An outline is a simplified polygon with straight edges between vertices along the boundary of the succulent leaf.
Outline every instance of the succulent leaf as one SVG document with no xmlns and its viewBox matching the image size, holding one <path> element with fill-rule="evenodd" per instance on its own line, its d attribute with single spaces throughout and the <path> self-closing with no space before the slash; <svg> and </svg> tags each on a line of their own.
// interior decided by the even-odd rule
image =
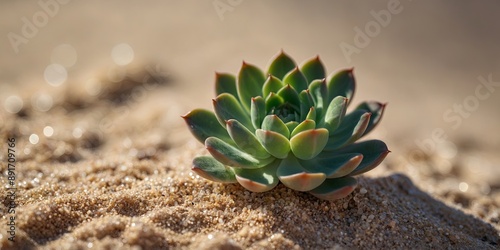
<svg viewBox="0 0 500 250">
<path fill-rule="evenodd" d="M 299 133 L 290 139 L 291 150 L 296 157 L 303 160 L 308 160 L 313 158 L 317 156 L 323 150 L 326 145 L 328 141 L 328 130 L 323 128 L 317 129 L 307 130 Z"/>
<path fill-rule="evenodd" d="M 357 106 L 355 110 L 365 110 L 371 113 L 372 114 L 370 118 L 370 120 L 368 126 L 363 135 L 369 134 L 368 133 L 372 130 L 373 130 L 380 121 L 383 115 L 385 108 L 386 104 L 383 104 L 379 102 L 371 101 L 369 102 L 364 102 Z"/>
<path fill-rule="evenodd" d="M 287 84 L 278 91 L 277 94 L 282 97 L 285 102 L 291 104 L 294 108 L 295 110 L 299 110 L 300 105 L 299 94 L 295 91 L 291 85 Z"/>
<path fill-rule="evenodd" d="M 228 132 L 221 126 L 217 119 L 215 115 L 212 111 L 201 109 L 196 109 L 191 111 L 182 117 L 187 124 L 190 131 L 196 139 L 202 143 L 209 137 L 217 137 L 230 144 L 234 144 L 229 136 Z"/>
<path fill-rule="evenodd" d="M 258 139 L 267 151 L 269 153 L 275 157 L 279 159 L 285 158 L 288 154 L 290 150 L 290 143 L 288 138 L 279 133 L 273 131 L 258 129 L 256 131 L 257 140 Z"/>
<path fill-rule="evenodd" d="M 313 129 L 317 128 L 316 127 L 316 123 L 315 121 L 310 119 L 307 119 L 302 122 L 293 130 L 290 136 L 290 138 L 292 138 L 299 133 L 305 131 Z"/>
<path fill-rule="evenodd" d="M 236 97 L 237 96 L 238 96 L 237 92 L 236 83 L 236 79 L 233 75 L 225 73 L 216 73 L 215 79 L 215 83 L 216 93 L 217 96 L 223 93 L 227 93 L 232 95 Z"/>
<path fill-rule="evenodd" d="M 300 106 L 300 110 L 301 114 L 300 119 L 302 120 L 306 119 L 306 117 L 311 108 L 314 106 L 314 103 L 313 99 L 308 90 L 304 90 L 299 93 Z M 314 116 L 313 121 L 315 118 Z"/>
<path fill-rule="evenodd" d="M 268 191 L 272 189 L 279 183 L 279 179 L 276 174 L 280 161 L 276 160 L 263 168 L 257 169 L 242 169 L 244 168 L 235 169 L 236 176 L 236 180 L 244 187 L 249 190 L 255 192 L 264 192 Z"/>
<path fill-rule="evenodd" d="M 300 191 L 308 191 L 313 189 L 317 187 L 325 181 L 326 177 L 324 173 L 319 172 L 315 173 L 311 173 L 301 166 L 298 160 L 291 154 L 283 160 L 281 162 L 277 170 L 277 174 L 282 183 L 286 186 L 295 190 Z"/>
<path fill-rule="evenodd" d="M 249 112 L 250 111 L 251 99 L 253 97 L 262 95 L 262 88 L 265 81 L 265 77 L 263 72 L 257 67 L 253 65 L 243 62 L 242 66 L 238 75 L 237 88 L 238 95 L 243 107 Z"/>
<path fill-rule="evenodd" d="M 357 184 L 356 180 L 352 177 L 370 170 L 380 164 L 390 151 L 384 142 L 377 140 L 354 143 L 369 132 L 380 122 L 386 105 L 378 102 L 362 102 L 351 112 L 346 114 L 347 107 L 352 99 L 356 86 L 352 69 L 342 70 L 330 75 L 325 80 L 326 70 L 318 56 L 306 61 L 299 66 L 283 50 L 272 59 L 267 71 L 267 77 L 255 66 L 244 62 L 237 76 L 225 73 L 216 73 L 215 86 L 217 97 L 213 100 L 214 112 L 200 109 L 196 109 L 182 116 L 195 138 L 204 143 L 211 156 L 195 157 L 192 170 L 207 179 L 220 182 L 231 183 L 237 182 L 247 189 L 254 192 L 265 192 L 275 187 L 281 181 L 286 186 L 295 190 L 308 192 L 319 198 L 329 200 L 343 198 L 353 191 Z"/>
<path fill-rule="evenodd" d="M 288 128 L 282 120 L 276 115 L 269 115 L 265 117 L 261 127 L 263 130 L 267 130 L 276 132 L 281 134 L 285 137 L 288 138 L 290 134 Z"/>
<path fill-rule="evenodd" d="M 312 81 L 309 87 L 310 92 L 314 102 L 314 106 L 316 110 L 318 118 L 318 121 L 321 117 L 322 119 L 324 109 L 326 109 L 328 98 L 328 91 L 326 83 L 327 82 L 323 79 L 318 79 L 313 81 Z"/>
<path fill-rule="evenodd" d="M 317 79 L 324 79 L 326 76 L 326 71 L 323 64 L 318 56 L 315 57 L 307 61 L 301 65 L 300 69 L 303 73 L 309 83 Z"/>
<path fill-rule="evenodd" d="M 334 132 L 330 137 L 328 143 L 325 148 L 327 151 L 336 149 L 353 142 L 360 138 L 363 134 L 367 127 L 370 119 L 371 113 L 367 112 L 363 110 L 356 110 L 349 114 L 346 115 L 339 127 Z"/>
<path fill-rule="evenodd" d="M 258 159 L 249 154 L 241 151 L 237 148 L 215 137 L 210 137 L 205 141 L 205 145 L 210 154 L 217 160 L 223 164 L 233 167 L 248 168 L 259 168 L 264 166 L 275 160 L 271 157 L 266 159 Z"/>
<path fill-rule="evenodd" d="M 296 67 L 296 63 L 295 62 L 292 58 L 282 51 L 279 54 L 273 58 L 271 63 L 268 68 L 268 74 L 272 75 L 282 80 L 285 75 Z"/>
<path fill-rule="evenodd" d="M 285 124 L 290 132 L 294 130 L 299 124 L 299 123 L 295 121 L 291 121 L 286 123 Z M 291 135 L 291 133 L 289 137 L 293 137 Z"/>
<path fill-rule="evenodd" d="M 351 172 L 359 166 L 364 156 L 360 153 L 346 153 L 344 154 L 320 154 L 315 158 L 310 160 L 304 161 L 300 161 L 303 166 L 310 171 L 317 172 L 323 172 L 329 178 L 337 178 L 349 175 Z"/>
<path fill-rule="evenodd" d="M 270 113 L 274 110 L 278 108 L 285 103 L 282 97 L 278 95 L 273 92 L 271 92 L 267 97 L 265 100 L 266 113 Z"/>
<path fill-rule="evenodd" d="M 251 114 L 251 121 L 254 128 L 257 129 L 261 128 L 262 121 L 263 121 L 266 115 L 266 104 L 263 98 L 259 96 L 252 98 L 251 109 L 250 116 Z"/>
<path fill-rule="evenodd" d="M 377 166 L 383 161 L 390 151 L 388 150 L 387 146 L 383 141 L 377 140 L 369 140 L 349 145 L 339 149 L 336 153 L 342 154 L 343 153 L 354 152 L 363 154 L 363 159 L 359 165 L 354 171 L 349 174 L 350 176 L 357 175 L 364 173 L 371 170 Z"/>
<path fill-rule="evenodd" d="M 286 74 L 283 78 L 283 83 L 286 84 L 290 84 L 297 92 L 301 92 L 302 90 L 306 90 L 308 87 L 308 83 L 305 77 L 301 71 L 296 67 L 291 71 Z"/>
<path fill-rule="evenodd" d="M 330 179 L 326 179 L 321 185 L 314 189 L 309 192 L 311 194 L 321 199 L 326 200 L 334 200 L 341 199 L 352 193 L 357 185 L 356 179 L 351 177 L 344 177 L 342 178 Z"/>
<path fill-rule="evenodd" d="M 329 94 L 329 101 L 338 96 L 343 96 L 348 98 L 348 105 L 352 99 L 354 95 L 355 89 L 355 81 L 353 73 L 353 69 L 348 69 L 346 70 L 342 70 L 338 72 L 331 74 L 327 83 Z"/>
<path fill-rule="evenodd" d="M 341 123 L 345 115 L 347 106 L 347 98 L 346 98 L 342 96 L 336 96 L 330 103 L 326 111 L 325 117 L 324 117 L 322 126 L 323 126 L 329 130 L 329 134 L 332 135 L 339 126 Z"/>
<path fill-rule="evenodd" d="M 227 121 L 226 127 L 229 134 L 232 139 L 240 149 L 256 158 L 261 159 L 265 159 L 270 157 L 270 155 L 264 148 L 257 139 L 254 134 L 254 133 L 249 130 L 239 122 L 233 119 Z"/>
<path fill-rule="evenodd" d="M 243 124 L 248 128 L 253 130 L 253 126 L 250 119 L 248 115 L 244 110 L 236 98 L 230 94 L 224 93 L 218 96 L 213 100 L 213 104 L 216 116 L 220 124 L 224 127 L 226 126 L 226 121 L 230 119 L 235 119 L 239 121 Z"/>
<path fill-rule="evenodd" d="M 207 179 L 218 182 L 227 183 L 233 183 L 237 182 L 234 172 L 230 167 L 225 166 L 218 161 L 213 158 L 209 156 L 202 156 L 196 157 L 193 161 L 193 165 L 192 170 L 201 176 Z"/>
<path fill-rule="evenodd" d="M 315 120 L 317 116 L 316 113 L 316 109 L 313 107 L 312 106 L 307 114 L 305 119 L 314 120 Z"/>
<path fill-rule="evenodd" d="M 263 97 L 265 98 L 272 92 L 277 93 L 284 85 L 281 81 L 280 79 L 275 76 L 269 74 L 265 82 L 264 83 L 262 93 L 263 91 Z"/>
</svg>

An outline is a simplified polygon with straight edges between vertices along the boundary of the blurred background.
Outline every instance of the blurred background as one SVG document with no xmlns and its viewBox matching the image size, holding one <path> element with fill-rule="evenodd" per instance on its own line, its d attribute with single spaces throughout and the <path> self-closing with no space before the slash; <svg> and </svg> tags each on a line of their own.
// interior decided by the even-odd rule
<svg viewBox="0 0 500 250">
<path fill-rule="evenodd" d="M 179 116 L 196 107 L 212 108 L 214 71 L 237 73 L 243 60 L 265 68 L 270 58 L 282 49 L 299 63 L 316 55 L 320 56 L 329 72 L 354 66 L 358 89 L 354 101 L 375 100 L 389 103 L 382 123 L 373 136 L 387 141 L 393 153 L 388 157 L 388 165 L 408 166 L 402 169 L 411 173 L 425 157 L 436 155 L 445 163 L 441 174 L 452 174 L 454 166 L 461 166 L 460 177 L 486 179 L 491 185 L 482 192 L 487 195 L 490 188 L 500 188 L 499 178 L 500 120 L 498 108 L 500 104 L 500 42 L 499 1 L 451 1 L 412 0 L 390 1 L 276 1 L 222 0 L 190 1 L 82 1 L 54 0 L 20 1 L 7 0 L 0 3 L 0 101 L 2 106 L 0 122 L 5 122 L 12 115 L 32 107 L 35 113 L 49 116 L 61 92 L 82 90 L 83 99 L 98 95 L 105 85 L 118 81 L 133 68 L 168 76 L 172 85 L 167 89 L 158 89 L 148 94 L 144 110 L 156 106 L 163 107 L 169 98 L 174 98 L 179 107 L 167 110 L 166 118 L 176 120 L 168 125 L 184 126 Z M 467 182 L 459 181 L 461 192 Z M 189 138 L 188 130 L 182 128 L 181 132 Z"/>
</svg>

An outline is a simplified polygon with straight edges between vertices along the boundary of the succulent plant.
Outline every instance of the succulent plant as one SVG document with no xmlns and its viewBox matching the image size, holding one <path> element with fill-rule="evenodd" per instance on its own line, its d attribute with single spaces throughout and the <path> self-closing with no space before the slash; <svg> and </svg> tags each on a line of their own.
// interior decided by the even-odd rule
<svg viewBox="0 0 500 250">
<path fill-rule="evenodd" d="M 370 140 L 354 143 L 370 131 L 380 122 L 386 105 L 378 102 L 363 102 L 346 115 L 346 110 L 355 92 L 355 81 L 352 69 L 340 70 L 327 78 L 323 64 L 318 56 L 306 61 L 300 67 L 287 55 L 282 51 L 271 60 L 266 74 L 257 67 L 244 62 L 237 76 L 224 73 L 216 73 L 215 86 L 217 96 L 213 101 L 214 112 L 202 109 L 195 109 L 182 116 L 195 138 L 204 144 L 211 156 L 198 156 L 193 161 L 193 171 L 209 180 L 226 183 L 239 183 L 248 190 L 255 192 L 263 192 L 273 189 L 280 181 L 289 188 L 300 191 L 305 191 L 321 199 L 332 200 L 345 197 L 353 191 L 357 184 L 356 179 L 352 177 L 368 171 L 379 165 L 389 152 L 385 143 L 379 140 Z"/>
</svg>

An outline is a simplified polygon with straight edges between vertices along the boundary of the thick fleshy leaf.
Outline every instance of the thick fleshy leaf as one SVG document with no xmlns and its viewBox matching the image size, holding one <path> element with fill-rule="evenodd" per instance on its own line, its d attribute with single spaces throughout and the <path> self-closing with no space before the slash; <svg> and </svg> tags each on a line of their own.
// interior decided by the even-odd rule
<svg viewBox="0 0 500 250">
<path fill-rule="evenodd" d="M 314 106 L 314 102 L 311 95 L 310 94 L 309 90 L 304 90 L 299 94 L 300 106 L 300 113 L 301 111 L 300 119 L 302 120 L 306 119 L 306 117 L 312 106 L 313 107 Z"/>
<path fill-rule="evenodd" d="M 344 198 L 354 191 L 357 185 L 357 180 L 352 177 L 342 177 L 344 178 L 327 179 L 318 187 L 310 191 L 309 193 L 321 199 L 326 200 L 330 200 L 330 201 Z"/>
<path fill-rule="evenodd" d="M 263 98 L 259 96 L 252 98 L 251 109 L 250 116 L 251 114 L 251 121 L 254 128 L 257 129 L 261 128 L 261 126 L 262 122 L 266 115 L 266 106 L 265 102 Z"/>
<path fill-rule="evenodd" d="M 199 142 L 204 143 L 208 137 L 217 137 L 221 139 L 230 144 L 234 144 L 231 139 L 225 128 L 221 126 L 217 119 L 215 115 L 212 111 L 201 109 L 195 109 L 183 116 L 181 116 L 187 124 L 190 131 Z"/>
<path fill-rule="evenodd" d="M 236 85 L 236 79 L 233 75 L 225 73 L 218 73 L 216 72 L 215 78 L 215 82 L 216 94 L 217 96 L 223 93 L 227 93 L 232 95 L 236 97 L 237 96 L 238 96 Z"/>
<path fill-rule="evenodd" d="M 363 110 L 356 110 L 345 116 L 342 122 L 338 128 L 334 132 L 330 137 L 328 142 L 324 150 L 333 150 L 343 146 L 354 142 L 362 136 L 368 125 L 370 119 L 371 113 L 367 112 Z"/>
<path fill-rule="evenodd" d="M 355 79 L 353 73 L 353 69 L 345 69 L 330 75 L 327 85 L 329 94 L 328 95 L 329 100 L 334 100 L 332 99 L 338 96 L 343 96 L 348 98 L 348 105 L 352 99 L 354 95 L 356 86 L 355 85 Z"/>
<path fill-rule="evenodd" d="M 238 75 L 237 88 L 238 95 L 243 107 L 249 112 L 250 111 L 251 97 L 262 96 L 262 88 L 265 81 L 265 77 L 263 72 L 257 67 L 253 65 L 243 62 L 242 66 Z"/>
<path fill-rule="evenodd" d="M 284 86 L 280 79 L 279 80 L 276 76 L 270 75 L 269 74 L 263 86 L 262 93 L 263 91 L 263 97 L 265 98 L 272 92 L 276 93 Z"/>
<path fill-rule="evenodd" d="M 285 124 L 277 115 L 269 115 L 265 117 L 261 127 L 263 130 L 267 130 L 276 132 L 281 134 L 287 138 L 289 138 L 290 133 L 287 126 Z"/>
<path fill-rule="evenodd" d="M 308 83 L 305 77 L 301 71 L 296 67 L 285 75 L 282 80 L 284 84 L 289 84 L 298 92 L 300 92 L 308 88 Z"/>
<path fill-rule="evenodd" d="M 277 94 L 282 97 L 285 103 L 287 103 L 291 104 L 294 108 L 294 109 L 298 111 L 300 107 L 300 102 L 298 93 L 288 84 L 287 84 L 278 91 Z"/>
<path fill-rule="evenodd" d="M 300 68 L 306 78 L 308 83 L 311 83 L 313 80 L 318 79 L 322 79 L 326 77 L 325 68 L 319 57 L 320 56 L 317 56 L 311 59 L 310 59 L 304 63 L 302 65 Z"/>
<path fill-rule="evenodd" d="M 312 106 L 307 114 L 305 119 L 314 120 L 315 120 L 317 116 L 316 111 L 317 110 L 313 107 Z"/>
<path fill-rule="evenodd" d="M 293 131 L 299 124 L 299 123 L 295 121 L 291 121 L 284 124 L 287 126 L 287 127 L 289 131 Z M 291 135 L 290 136 L 291 138 Z"/>
<path fill-rule="evenodd" d="M 288 154 L 290 150 L 290 143 L 287 137 L 286 137 L 281 134 L 276 132 L 258 129 L 256 131 L 256 137 L 261 143 L 267 151 L 269 153 L 275 157 L 281 159 L 285 158 Z"/>
<path fill-rule="evenodd" d="M 259 168 L 272 162 L 273 158 L 271 157 L 267 159 L 258 159 L 221 140 L 214 137 L 210 137 L 205 141 L 205 145 L 210 154 L 218 161 L 225 165 L 233 167 L 250 168 Z"/>
<path fill-rule="evenodd" d="M 327 108 L 328 102 L 328 91 L 326 83 L 327 82 L 323 79 L 319 80 L 320 79 L 312 81 L 309 87 L 309 90 L 313 99 L 315 106 L 314 106 L 316 110 L 317 114 L 317 120 L 321 119 L 323 117 L 325 109 Z"/>
<path fill-rule="evenodd" d="M 275 161 L 261 168 L 257 169 L 245 169 L 239 168 L 235 169 L 236 179 L 243 187 L 253 192 L 263 192 L 268 191 L 274 188 L 279 182 L 276 172 L 280 162 L 279 160 L 275 160 Z"/>
<path fill-rule="evenodd" d="M 265 100 L 266 112 L 268 114 L 275 110 L 277 108 L 281 106 L 284 102 L 283 98 L 273 92 L 271 92 L 267 97 Z"/>
<path fill-rule="evenodd" d="M 313 158 L 319 154 L 324 148 L 328 141 L 328 130 L 323 128 L 319 128 L 321 129 L 316 129 L 304 131 L 297 134 L 290 139 L 290 144 L 291 150 L 296 157 L 303 160 L 308 160 Z"/>
<path fill-rule="evenodd" d="M 336 154 L 351 153 L 359 153 L 363 154 L 363 160 L 355 170 L 349 174 L 350 176 L 357 175 L 361 174 L 373 169 L 377 166 L 383 161 L 390 151 L 388 150 L 387 146 L 383 141 L 377 140 L 369 140 L 363 142 L 352 144 L 339 149 L 335 152 Z"/>
<path fill-rule="evenodd" d="M 339 126 L 346 113 L 347 103 L 348 99 L 342 96 L 336 96 L 330 103 L 326 111 L 325 118 L 324 116 L 322 127 L 324 127 L 329 130 L 329 134 L 332 135 Z"/>
<path fill-rule="evenodd" d="M 232 169 L 222 164 L 213 158 L 209 156 L 202 156 L 196 157 L 193 161 L 193 165 L 192 170 L 196 173 L 202 177 L 213 181 L 225 183 L 233 183 L 237 182 L 235 175 Z"/>
<path fill-rule="evenodd" d="M 364 102 L 360 104 L 356 107 L 356 110 L 365 110 L 371 113 L 372 114 L 370 118 L 370 120 L 368 126 L 363 135 L 367 134 L 376 127 L 381 120 L 386 106 L 387 105 L 379 102 L 371 101 L 369 102 Z"/>
<path fill-rule="evenodd" d="M 316 124 L 314 120 L 308 119 L 306 119 L 297 126 L 292 132 L 290 136 L 290 138 L 292 138 L 299 133 L 305 131 L 309 130 L 314 129 L 316 128 Z"/>
<path fill-rule="evenodd" d="M 236 144 L 238 148 L 251 155 L 258 159 L 265 159 L 270 157 L 270 155 L 264 148 L 257 139 L 254 134 L 239 122 L 237 120 L 231 119 L 227 121 L 226 126 L 228 132 L 232 139 Z"/>
<path fill-rule="evenodd" d="M 313 189 L 317 187 L 325 181 L 326 177 L 324 173 L 313 173 L 309 172 L 301 166 L 297 159 L 291 154 L 283 160 L 281 162 L 277 170 L 277 174 L 282 183 L 286 186 L 295 190 L 300 191 L 308 191 Z"/>
<path fill-rule="evenodd" d="M 353 171 L 358 167 L 362 160 L 364 156 L 360 153 L 356 153 L 336 154 L 327 153 L 329 154 L 320 154 L 316 157 L 310 160 L 304 161 L 298 161 L 308 170 L 314 172 L 320 172 L 324 173 L 329 178 L 337 178 L 349 175 Z"/>
<path fill-rule="evenodd" d="M 278 55 L 273 58 L 270 65 L 269 65 L 267 73 L 272 75 L 280 79 L 284 79 L 283 78 L 289 71 L 293 70 L 296 66 L 296 64 L 292 58 L 285 53 L 284 54 L 283 49 Z"/>
<path fill-rule="evenodd" d="M 220 124 L 224 127 L 226 126 L 226 121 L 230 119 L 234 119 L 240 122 L 249 129 L 253 130 L 253 126 L 249 116 L 244 110 L 238 101 L 235 97 L 226 93 L 224 93 L 213 99 L 213 104 L 216 116 Z"/>
</svg>

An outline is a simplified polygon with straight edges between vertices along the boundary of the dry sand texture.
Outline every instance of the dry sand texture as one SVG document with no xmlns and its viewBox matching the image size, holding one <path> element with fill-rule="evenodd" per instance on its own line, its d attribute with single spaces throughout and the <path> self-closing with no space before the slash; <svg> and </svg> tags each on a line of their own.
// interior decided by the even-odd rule
<svg viewBox="0 0 500 250">
<path fill-rule="evenodd" d="M 387 4 L 394 1 L 350 2 L 240 1 L 220 16 L 212 3 L 231 1 L 152 1 L 147 4 L 90 1 L 65 3 L 47 0 L 29 3 L 9 1 L 0 2 L 0 50 L 0 131 L 2 176 L 0 249 L 154 249 L 175 248 L 198 249 L 307 249 L 366 248 L 497 249 L 500 242 L 500 134 L 496 132 L 500 125 L 498 87 L 500 79 L 500 51 L 496 47 L 500 40 L 496 13 L 500 6 L 497 2 L 467 3 L 420 1 L 400 1 L 398 7 Z M 321 201 L 306 194 L 292 191 L 281 185 L 269 192 L 258 194 L 248 192 L 238 185 L 222 185 L 204 180 L 190 172 L 191 158 L 207 152 L 190 135 L 179 116 L 196 107 L 210 108 L 214 70 L 236 72 L 242 59 L 264 67 L 268 59 L 282 48 L 300 62 L 319 53 L 330 72 L 337 68 L 354 66 L 359 88 L 354 102 L 371 99 L 389 102 L 388 111 L 373 136 L 387 141 L 392 153 L 378 168 L 359 179 L 359 187 L 347 198 L 332 202 Z M 16 243 L 8 240 L 9 207 L 7 138 L 16 138 Z M 340 48 L 343 43 L 356 46 L 357 27 L 363 30 L 377 20 L 373 15 L 394 11 L 386 26 L 379 22 L 380 29 L 355 53 L 346 57 Z M 44 16 L 48 17 L 31 38 L 23 35 L 23 24 Z M 16 50 L 9 40 L 12 32 L 25 38 Z M 50 13 L 44 9 L 45 3 L 52 3 Z"/>
</svg>

